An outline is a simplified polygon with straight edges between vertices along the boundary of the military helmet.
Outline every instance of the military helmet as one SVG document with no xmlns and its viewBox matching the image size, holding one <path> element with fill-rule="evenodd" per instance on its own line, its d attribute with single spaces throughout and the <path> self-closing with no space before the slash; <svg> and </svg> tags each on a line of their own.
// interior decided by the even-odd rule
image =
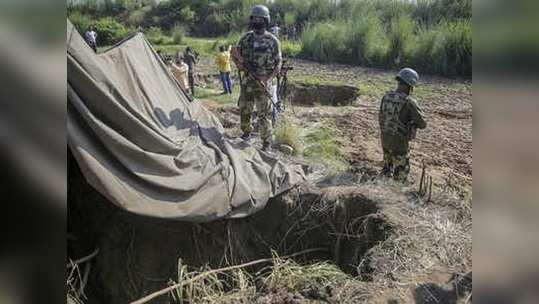
<svg viewBox="0 0 539 304">
<path fill-rule="evenodd" d="M 398 73 L 396 77 L 396 79 L 400 80 L 412 87 L 415 87 L 419 79 L 419 77 L 418 73 L 414 70 L 410 68 L 402 68 Z"/>
<path fill-rule="evenodd" d="M 270 21 L 270 14 L 269 10 L 266 6 L 262 5 L 256 5 L 253 9 L 250 16 L 253 17 L 260 17 L 264 18 L 267 22 L 269 25 Z"/>
</svg>

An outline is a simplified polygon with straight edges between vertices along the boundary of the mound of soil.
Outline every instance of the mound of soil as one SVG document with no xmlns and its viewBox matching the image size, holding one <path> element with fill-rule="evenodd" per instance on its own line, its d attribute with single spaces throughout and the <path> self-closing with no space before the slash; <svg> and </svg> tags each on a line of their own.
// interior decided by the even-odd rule
<svg viewBox="0 0 539 304">
<path fill-rule="evenodd" d="M 318 85 L 314 84 L 294 83 L 289 83 L 289 94 L 288 99 L 295 104 L 311 106 L 318 105 L 340 106 L 351 105 L 359 96 L 359 88 L 349 85 L 334 85 L 322 84 Z"/>
<path fill-rule="evenodd" d="M 68 256 L 81 256 L 83 251 L 98 247 L 100 252 L 93 262 L 87 293 L 90 303 L 125 303 L 139 298 L 153 291 L 166 287 L 168 281 L 177 277 L 178 262 L 195 267 L 207 265 L 214 268 L 237 264 L 257 259 L 271 257 L 271 250 L 275 250 L 281 256 L 312 248 L 323 248 L 328 249 L 297 257 L 297 262 L 304 263 L 331 259 L 345 272 L 355 275 L 370 271 L 360 263 L 367 250 L 386 238 L 391 229 L 378 211 L 377 203 L 358 191 L 347 191 L 340 193 L 330 193 L 311 186 L 306 186 L 270 200 L 265 209 L 248 218 L 218 221 L 202 224 L 156 220 L 133 215 L 117 208 L 88 186 L 81 176 L 75 177 L 70 176 L 68 211 L 68 230 L 80 240 L 71 243 L 68 249 Z M 168 303 L 167 296 L 163 298 L 154 303 Z"/>
</svg>

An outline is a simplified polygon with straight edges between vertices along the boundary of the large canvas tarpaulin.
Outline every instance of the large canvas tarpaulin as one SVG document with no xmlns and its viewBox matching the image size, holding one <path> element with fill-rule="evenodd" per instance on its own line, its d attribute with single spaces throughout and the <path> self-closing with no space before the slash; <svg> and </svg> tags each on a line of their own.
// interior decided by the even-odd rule
<svg viewBox="0 0 539 304">
<path fill-rule="evenodd" d="M 270 198 L 287 190 L 305 179 L 301 166 L 287 164 L 239 139 L 228 138 L 223 135 L 223 127 L 215 116 L 196 101 L 190 102 L 156 52 L 142 34 L 137 34 L 101 54 L 95 54 L 68 20 L 67 29 L 68 126 L 68 145 L 88 182 L 112 202 L 124 209 L 137 214 L 161 218 L 200 222 L 210 221 L 214 219 L 244 217 L 262 209 Z"/>
</svg>

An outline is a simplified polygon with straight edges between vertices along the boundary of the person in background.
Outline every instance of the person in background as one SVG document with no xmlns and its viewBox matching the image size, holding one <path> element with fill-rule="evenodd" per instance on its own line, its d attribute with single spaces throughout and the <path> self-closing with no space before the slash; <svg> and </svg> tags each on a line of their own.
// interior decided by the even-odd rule
<svg viewBox="0 0 539 304">
<path fill-rule="evenodd" d="M 194 76 L 195 72 L 195 66 L 198 62 L 198 53 L 190 47 L 188 46 L 186 49 L 183 57 L 185 62 L 188 66 L 189 67 L 188 76 L 189 85 L 191 93 L 192 96 L 195 97 L 195 88 L 194 90 L 195 82 Z"/>
<path fill-rule="evenodd" d="M 298 36 L 297 38 L 297 27 L 294 25 L 292 25 L 291 29 L 290 27 L 289 39 L 293 40 L 297 40 Z"/>
<path fill-rule="evenodd" d="M 223 94 L 232 94 L 232 85 L 230 77 L 231 68 L 230 61 L 230 53 L 229 48 L 225 48 L 225 46 L 219 46 L 219 52 L 215 59 L 216 64 L 220 73 L 220 78 L 223 85 Z"/>
<path fill-rule="evenodd" d="M 276 22 L 270 29 L 270 31 L 275 37 L 279 38 L 280 28 Z"/>
<path fill-rule="evenodd" d="M 96 54 L 97 52 L 97 34 L 95 30 L 95 26 L 90 26 L 92 27 L 89 27 L 84 36 L 87 43 L 94 51 Z"/>
<path fill-rule="evenodd" d="M 410 169 L 410 163 L 408 155 L 409 151 L 409 141 L 415 139 L 416 129 L 425 129 L 427 125 L 425 119 L 423 112 L 411 95 L 419 80 L 419 76 L 417 72 L 410 68 L 404 68 L 398 72 L 396 78 L 398 85 L 396 90 L 388 92 L 383 98 L 380 106 L 379 117 L 384 164 L 382 175 L 390 177 L 399 182 L 406 182 Z"/>
<path fill-rule="evenodd" d="M 176 62 L 171 64 L 170 69 L 173 75 L 184 90 L 187 90 L 189 85 L 188 80 L 188 72 L 189 68 L 187 64 L 185 63 L 182 56 L 178 56 L 176 59 Z"/>
</svg>

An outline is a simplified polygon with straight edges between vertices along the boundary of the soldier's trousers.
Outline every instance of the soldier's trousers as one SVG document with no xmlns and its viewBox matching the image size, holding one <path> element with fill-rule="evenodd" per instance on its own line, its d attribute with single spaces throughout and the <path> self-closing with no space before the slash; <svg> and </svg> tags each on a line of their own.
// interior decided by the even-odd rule
<svg viewBox="0 0 539 304">
<path fill-rule="evenodd" d="M 385 149 L 383 150 L 384 156 L 384 163 L 383 174 L 389 177 L 392 176 L 394 180 L 400 181 L 402 182 L 406 181 L 410 170 L 410 166 L 408 154 L 407 152 L 403 153 L 396 153 L 390 150 Z"/>
<path fill-rule="evenodd" d="M 251 121 L 251 117 L 255 106 L 257 111 L 258 119 L 260 126 L 260 136 L 263 141 L 268 141 L 271 139 L 272 125 L 271 117 L 272 113 L 272 106 L 271 101 L 257 84 L 256 87 L 252 85 L 246 84 L 242 88 L 238 103 L 240 111 L 240 119 L 241 129 L 244 133 L 248 134 L 252 132 L 253 128 Z"/>
<path fill-rule="evenodd" d="M 195 86 L 194 73 L 190 71 L 188 73 L 188 79 L 189 85 L 191 92 L 191 94 L 194 98 L 195 94 Z"/>
</svg>

